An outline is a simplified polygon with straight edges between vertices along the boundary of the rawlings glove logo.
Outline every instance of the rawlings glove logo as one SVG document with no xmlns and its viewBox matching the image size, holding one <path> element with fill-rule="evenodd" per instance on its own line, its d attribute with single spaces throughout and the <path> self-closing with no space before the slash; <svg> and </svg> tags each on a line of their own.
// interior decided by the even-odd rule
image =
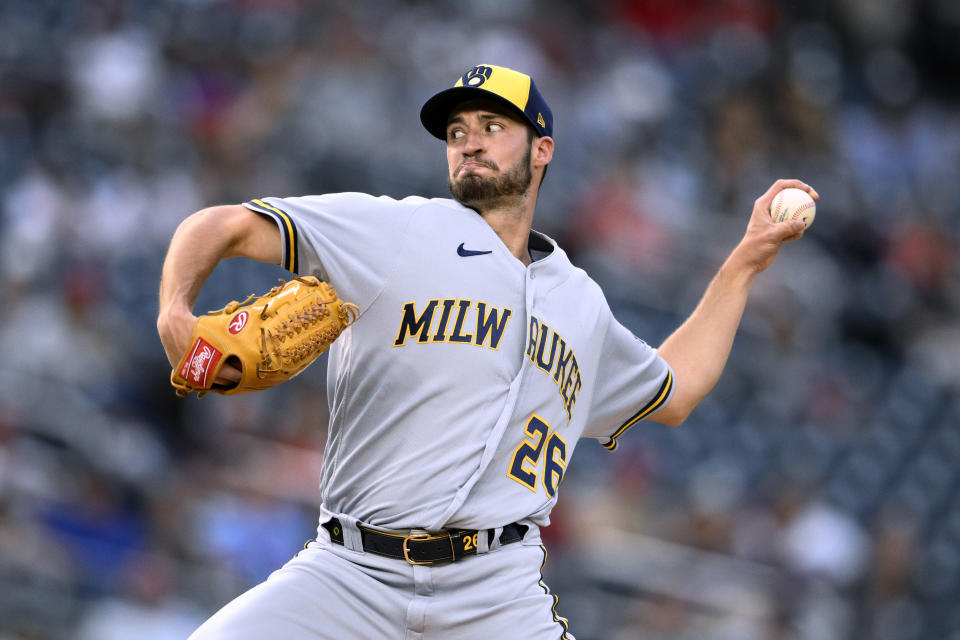
<svg viewBox="0 0 960 640">
<path fill-rule="evenodd" d="M 191 365 L 191 373 L 192 379 L 196 382 L 200 381 L 206 372 L 206 365 L 213 355 L 213 351 L 209 346 L 205 346 L 200 353 L 195 356 Z"/>
<path fill-rule="evenodd" d="M 216 365 L 222 356 L 221 352 L 199 337 L 190 355 L 179 374 L 191 382 L 204 388 L 208 388 L 209 373 Z"/>
<path fill-rule="evenodd" d="M 231 334 L 238 334 L 246 325 L 249 315 L 247 311 L 240 311 L 231 321 L 228 328 Z"/>
</svg>

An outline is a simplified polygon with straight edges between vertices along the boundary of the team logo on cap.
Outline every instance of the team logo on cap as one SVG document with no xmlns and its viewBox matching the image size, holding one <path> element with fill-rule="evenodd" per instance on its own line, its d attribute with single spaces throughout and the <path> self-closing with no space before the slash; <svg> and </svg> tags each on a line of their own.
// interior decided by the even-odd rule
<svg viewBox="0 0 960 640">
<path fill-rule="evenodd" d="M 487 66 L 477 66 L 466 72 L 462 77 L 463 86 L 477 87 L 483 84 L 492 75 L 492 69 Z"/>
</svg>

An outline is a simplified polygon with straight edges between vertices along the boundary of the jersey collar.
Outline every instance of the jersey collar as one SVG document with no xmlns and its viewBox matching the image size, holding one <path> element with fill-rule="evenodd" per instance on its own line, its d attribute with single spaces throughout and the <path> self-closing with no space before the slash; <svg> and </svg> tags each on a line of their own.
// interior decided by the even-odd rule
<svg viewBox="0 0 960 640">
<path fill-rule="evenodd" d="M 533 262 L 536 262 L 547 257 L 552 254 L 556 246 L 555 242 L 547 236 L 531 229 L 529 234 L 528 245 L 528 251 Z"/>
</svg>

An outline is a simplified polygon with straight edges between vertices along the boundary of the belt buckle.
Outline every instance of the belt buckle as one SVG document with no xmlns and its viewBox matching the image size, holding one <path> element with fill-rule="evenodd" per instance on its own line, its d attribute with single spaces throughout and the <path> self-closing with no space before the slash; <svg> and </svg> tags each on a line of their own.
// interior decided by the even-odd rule
<svg viewBox="0 0 960 640">
<path fill-rule="evenodd" d="M 408 546 L 408 541 L 413 540 L 427 540 L 445 538 L 449 541 L 451 552 L 450 560 L 453 561 L 455 558 L 455 551 L 453 545 L 452 537 L 449 532 L 445 532 L 441 535 L 432 535 L 428 533 L 420 534 L 416 534 L 405 536 L 403 540 L 403 547 L 404 557 L 407 562 L 412 565 L 432 565 L 436 560 L 417 561 L 411 558 L 410 554 L 410 550 Z"/>
</svg>

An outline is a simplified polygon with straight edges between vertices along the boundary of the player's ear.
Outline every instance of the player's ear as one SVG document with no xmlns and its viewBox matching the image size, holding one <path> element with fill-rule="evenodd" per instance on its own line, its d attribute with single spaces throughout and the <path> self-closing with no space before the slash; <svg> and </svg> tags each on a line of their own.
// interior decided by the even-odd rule
<svg viewBox="0 0 960 640">
<path fill-rule="evenodd" d="M 535 167 L 544 166 L 551 162 L 554 149 L 554 142 L 552 138 L 548 136 L 535 138 L 533 141 L 531 156 Z"/>
</svg>

